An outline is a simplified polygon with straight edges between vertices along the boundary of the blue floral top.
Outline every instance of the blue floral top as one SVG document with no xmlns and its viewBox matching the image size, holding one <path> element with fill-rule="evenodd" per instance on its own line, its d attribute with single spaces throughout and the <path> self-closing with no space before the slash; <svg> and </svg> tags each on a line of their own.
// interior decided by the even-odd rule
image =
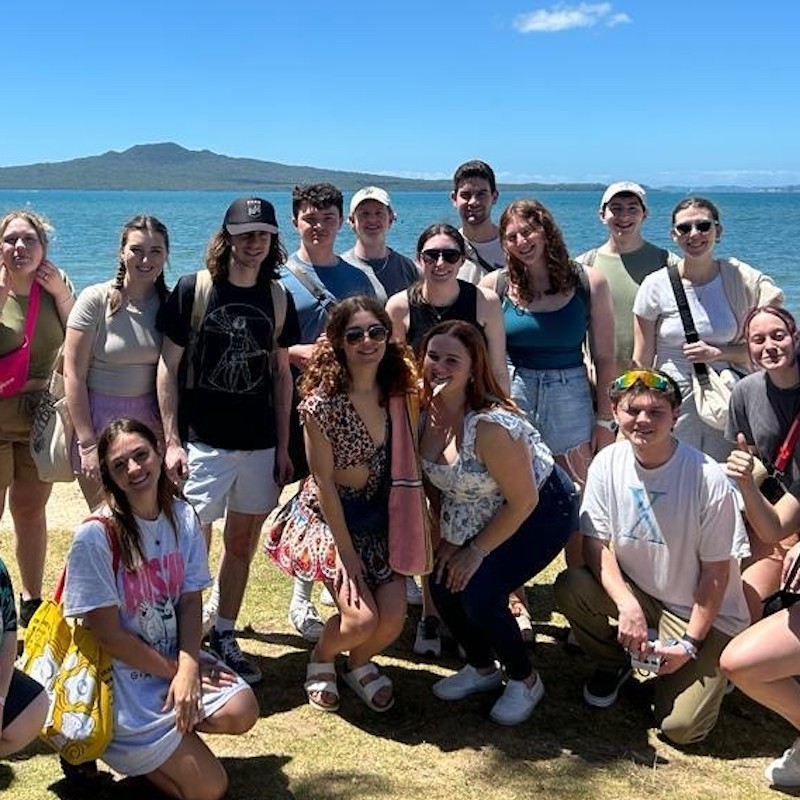
<svg viewBox="0 0 800 800">
<path fill-rule="evenodd" d="M 527 420 L 505 409 L 496 408 L 490 410 L 468 413 L 464 420 L 464 430 L 461 447 L 454 464 L 442 464 L 421 459 L 421 466 L 426 477 L 441 493 L 440 533 L 443 539 L 454 544 L 461 545 L 477 535 L 503 504 L 504 498 L 497 484 L 475 453 L 476 428 L 479 421 L 486 421 L 503 426 L 515 441 L 525 436 L 531 456 L 537 487 L 541 487 L 553 471 L 554 458 L 542 441 L 538 432 Z"/>
</svg>

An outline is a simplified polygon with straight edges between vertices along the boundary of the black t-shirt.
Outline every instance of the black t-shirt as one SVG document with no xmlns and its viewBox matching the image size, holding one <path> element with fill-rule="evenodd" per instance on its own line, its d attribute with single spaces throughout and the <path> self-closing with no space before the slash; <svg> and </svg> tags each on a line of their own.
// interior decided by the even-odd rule
<svg viewBox="0 0 800 800">
<path fill-rule="evenodd" d="M 185 413 L 189 429 L 189 439 L 225 449 L 248 450 L 271 448 L 277 443 L 270 353 L 273 348 L 274 312 L 270 288 L 257 286 L 242 288 L 223 280 L 212 287 L 205 316 L 199 330 L 194 356 L 194 387 L 181 398 L 181 414 Z M 158 328 L 177 345 L 185 347 L 189 338 L 196 280 L 195 275 L 182 276 L 161 310 L 158 320 Z M 299 322 L 291 295 L 287 294 L 286 318 L 278 342 L 282 348 L 298 343 L 300 336 Z"/>
</svg>

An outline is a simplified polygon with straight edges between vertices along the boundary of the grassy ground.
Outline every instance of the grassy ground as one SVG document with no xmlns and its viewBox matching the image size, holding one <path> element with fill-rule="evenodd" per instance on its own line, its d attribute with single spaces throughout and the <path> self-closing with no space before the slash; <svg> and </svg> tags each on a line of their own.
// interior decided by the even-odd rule
<svg viewBox="0 0 800 800">
<path fill-rule="evenodd" d="M 629 683 L 616 706 L 603 712 L 586 708 L 580 699 L 581 685 L 591 668 L 585 657 L 564 652 L 564 620 L 553 609 L 550 585 L 560 565 L 556 565 L 529 587 L 537 633 L 533 659 L 544 680 L 547 696 L 528 723 L 508 730 L 489 722 L 487 715 L 495 696 L 480 695 L 457 703 L 439 702 L 429 691 L 433 681 L 460 666 L 451 651 L 440 663 L 421 661 L 410 652 L 418 612 L 412 608 L 403 636 L 379 661 L 395 684 L 397 705 L 384 716 L 369 712 L 341 681 L 342 703 L 339 714 L 322 714 L 307 706 L 302 687 L 309 646 L 290 629 L 285 618 L 291 583 L 261 553 L 257 556 L 240 621 L 242 649 L 256 657 L 266 677 L 257 688 L 262 714 L 256 727 L 243 737 L 214 737 L 212 746 L 224 761 L 232 782 L 229 797 L 310 800 L 412 800 L 511 799 L 536 797 L 611 799 L 648 797 L 675 800 L 712 797 L 745 798 L 770 796 L 762 775 L 765 764 L 788 746 L 794 735 L 790 726 L 737 693 L 726 698 L 719 724 L 707 742 L 683 752 L 661 741 L 650 726 L 647 684 Z M 62 782 L 56 757 L 36 743 L 25 752 L 0 766 L 0 792 L 10 800 L 78 797 Z M 156 796 L 148 786 L 136 781 L 110 783 L 92 796 L 100 799 Z M 68 546 L 70 532 L 61 529 L 52 531 L 46 585 L 52 587 Z M 16 581 L 11 538 L 6 530 L 0 538 L 0 553 Z"/>
</svg>

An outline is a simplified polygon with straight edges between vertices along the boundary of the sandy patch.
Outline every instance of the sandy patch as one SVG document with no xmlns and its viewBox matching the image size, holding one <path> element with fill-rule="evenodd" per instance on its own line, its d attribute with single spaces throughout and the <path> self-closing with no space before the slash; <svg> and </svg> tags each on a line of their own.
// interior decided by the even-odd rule
<svg viewBox="0 0 800 800">
<path fill-rule="evenodd" d="M 89 513 L 78 483 L 75 481 L 71 483 L 58 483 L 53 485 L 53 489 L 47 505 L 47 517 L 48 529 L 62 529 L 73 530 Z M 12 520 L 7 506 L 0 520 L 0 534 L 11 532 L 12 528 Z"/>
</svg>

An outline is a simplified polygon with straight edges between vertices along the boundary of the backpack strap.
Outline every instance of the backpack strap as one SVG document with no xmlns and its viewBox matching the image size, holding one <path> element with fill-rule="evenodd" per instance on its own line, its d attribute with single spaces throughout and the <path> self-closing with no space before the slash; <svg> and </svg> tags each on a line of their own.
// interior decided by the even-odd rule
<svg viewBox="0 0 800 800">
<path fill-rule="evenodd" d="M 575 273 L 577 281 L 576 288 L 576 292 L 584 304 L 586 311 L 587 318 L 591 318 L 591 289 L 588 274 L 586 269 L 586 265 L 578 262 L 574 262 Z"/>
<path fill-rule="evenodd" d="M 273 351 L 278 348 L 278 340 L 282 333 L 286 318 L 288 302 L 286 289 L 280 281 L 274 279 L 270 281 L 270 289 L 274 315 Z"/>
<path fill-rule="evenodd" d="M 197 272 L 195 276 L 195 283 L 191 315 L 190 330 L 185 352 L 186 364 L 186 380 L 185 389 L 193 389 L 195 382 L 194 367 L 194 354 L 199 336 L 199 331 L 207 310 L 213 283 L 210 273 L 206 268 Z"/>
</svg>

